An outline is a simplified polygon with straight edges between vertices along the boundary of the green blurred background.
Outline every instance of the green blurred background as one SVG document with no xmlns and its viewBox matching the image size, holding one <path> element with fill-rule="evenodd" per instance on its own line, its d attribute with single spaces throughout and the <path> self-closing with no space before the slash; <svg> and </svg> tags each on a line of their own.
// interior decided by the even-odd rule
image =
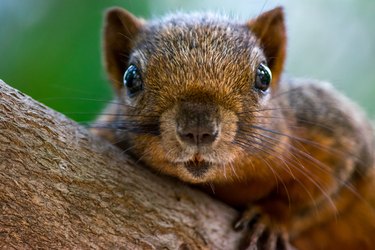
<svg viewBox="0 0 375 250">
<path fill-rule="evenodd" d="M 0 78 L 36 99 L 78 121 L 87 121 L 93 119 L 96 115 L 111 98 L 112 92 L 101 63 L 101 31 L 103 12 L 106 8 L 114 5 L 122 6 L 135 14 L 146 18 L 155 17 L 174 11 L 211 10 L 228 13 L 243 20 L 254 17 L 263 11 L 278 5 L 284 5 L 287 15 L 287 23 L 289 38 L 286 74 L 294 76 L 316 78 L 333 82 L 335 86 L 362 105 L 372 118 L 375 118 L 375 100 L 373 96 L 375 90 L 375 0 L 334 0 L 296 1 L 248 0 L 214 1 L 192 0 L 188 1 L 166 0 L 63 0 L 0 0 Z"/>
</svg>

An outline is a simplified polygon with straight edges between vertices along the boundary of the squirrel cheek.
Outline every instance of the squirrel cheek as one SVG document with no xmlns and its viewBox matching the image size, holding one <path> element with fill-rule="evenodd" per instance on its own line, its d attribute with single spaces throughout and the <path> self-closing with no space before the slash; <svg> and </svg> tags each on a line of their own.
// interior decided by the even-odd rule
<svg viewBox="0 0 375 250">
<path fill-rule="evenodd" d="M 176 115 L 176 108 L 171 109 L 167 110 L 161 115 L 160 120 L 160 128 L 161 140 L 161 144 L 165 152 L 166 152 L 165 157 L 168 161 L 172 162 L 176 162 L 180 159 L 185 157 L 180 144 L 176 138 L 177 129 L 176 131 L 177 124 L 175 119 Z"/>
</svg>

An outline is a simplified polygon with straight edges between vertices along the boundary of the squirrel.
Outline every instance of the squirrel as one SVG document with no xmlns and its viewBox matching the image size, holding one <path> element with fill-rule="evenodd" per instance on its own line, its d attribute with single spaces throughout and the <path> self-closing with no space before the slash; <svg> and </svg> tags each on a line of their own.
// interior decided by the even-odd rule
<svg viewBox="0 0 375 250">
<path fill-rule="evenodd" d="M 220 200 L 242 211 L 242 215 L 234 225 L 235 230 L 244 230 L 244 236 L 238 247 L 242 249 L 375 249 L 375 145 L 372 127 L 365 115 L 354 103 L 333 88 L 329 83 L 313 80 L 287 78 L 283 76 L 283 67 L 286 55 L 286 32 L 283 7 L 276 7 L 244 23 L 213 13 L 170 14 L 163 18 L 148 21 L 136 17 L 122 8 L 114 7 L 106 11 L 103 45 L 105 66 L 115 91 L 116 97 L 94 124 L 93 132 L 115 144 L 155 171 L 199 187 Z"/>
</svg>

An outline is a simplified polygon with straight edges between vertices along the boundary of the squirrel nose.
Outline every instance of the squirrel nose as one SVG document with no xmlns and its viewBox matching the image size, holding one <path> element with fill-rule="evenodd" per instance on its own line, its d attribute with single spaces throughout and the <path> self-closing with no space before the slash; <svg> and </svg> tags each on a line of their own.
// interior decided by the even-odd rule
<svg viewBox="0 0 375 250">
<path fill-rule="evenodd" d="M 179 107 L 179 110 L 176 118 L 177 128 L 176 133 L 182 143 L 193 146 L 207 146 L 213 143 L 218 137 L 219 132 L 218 119 L 218 110 L 216 105 L 210 104 L 206 104 L 190 102 L 182 102 Z"/>
<path fill-rule="evenodd" d="M 218 131 L 217 127 L 212 124 L 210 125 L 204 125 L 186 126 L 183 128 L 179 127 L 177 132 L 179 137 L 184 143 L 192 145 L 208 145 L 213 143 L 216 139 L 218 135 Z"/>
</svg>

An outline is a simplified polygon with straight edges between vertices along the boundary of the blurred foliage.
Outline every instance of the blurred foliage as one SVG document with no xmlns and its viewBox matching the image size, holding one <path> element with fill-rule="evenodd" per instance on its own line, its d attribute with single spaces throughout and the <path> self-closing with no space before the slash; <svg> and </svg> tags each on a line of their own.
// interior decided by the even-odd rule
<svg viewBox="0 0 375 250">
<path fill-rule="evenodd" d="M 101 31 L 103 11 L 110 6 L 122 6 L 137 15 L 147 18 L 159 16 L 168 12 L 179 10 L 210 10 L 224 12 L 244 20 L 258 15 L 261 11 L 269 9 L 277 5 L 285 5 L 289 38 L 288 55 L 286 74 L 328 80 L 362 105 L 375 118 L 375 100 L 372 96 L 375 91 L 375 30 L 372 26 L 375 22 L 375 0 L 290 1 L 244 0 L 233 1 L 215 0 L 206 1 L 148 0 L 92 0 L 88 1 L 62 0 L 0 0 L 0 78 L 36 99 L 79 121 L 90 121 L 111 98 L 112 92 L 101 63 Z"/>
</svg>

